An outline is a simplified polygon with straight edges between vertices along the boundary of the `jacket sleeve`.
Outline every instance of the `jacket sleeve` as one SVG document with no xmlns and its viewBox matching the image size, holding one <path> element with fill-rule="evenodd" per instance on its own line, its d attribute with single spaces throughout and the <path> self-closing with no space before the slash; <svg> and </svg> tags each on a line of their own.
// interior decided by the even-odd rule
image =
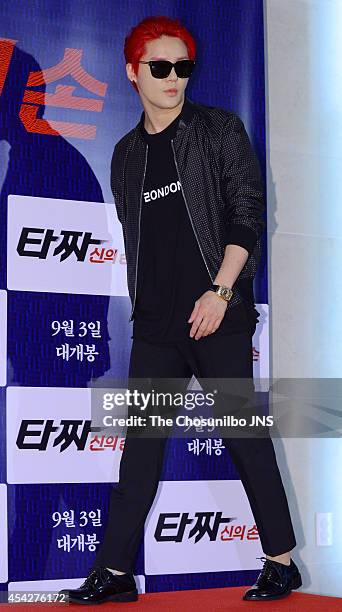
<svg viewBox="0 0 342 612">
<path fill-rule="evenodd" d="M 122 163 L 120 163 L 120 159 L 118 153 L 117 145 L 115 145 L 112 157 L 111 164 L 111 172 L 110 181 L 118 218 L 121 224 L 123 223 L 125 217 L 124 204 L 124 193 L 123 176 Z"/>
<path fill-rule="evenodd" d="M 263 181 L 258 160 L 253 150 L 242 120 L 233 112 L 232 115 L 225 124 L 223 129 L 220 149 L 222 168 L 221 180 L 225 205 L 225 217 L 227 232 L 227 244 L 236 244 L 243 247 L 251 254 L 256 242 L 260 238 L 265 225 L 263 214 L 265 209 Z"/>
</svg>

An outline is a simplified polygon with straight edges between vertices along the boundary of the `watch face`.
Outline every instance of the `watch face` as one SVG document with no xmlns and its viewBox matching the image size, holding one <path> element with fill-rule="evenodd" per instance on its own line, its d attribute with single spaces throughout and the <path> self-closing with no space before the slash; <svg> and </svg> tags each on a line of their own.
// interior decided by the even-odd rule
<svg viewBox="0 0 342 612">
<path fill-rule="evenodd" d="M 228 300 L 230 299 L 231 295 L 231 290 L 227 288 L 227 289 L 225 288 L 220 291 L 220 292 L 223 297 Z"/>
<path fill-rule="evenodd" d="M 223 297 L 226 301 L 229 301 L 232 296 L 233 293 L 231 289 L 223 287 L 224 286 L 217 286 L 216 292 L 219 296 Z"/>
</svg>

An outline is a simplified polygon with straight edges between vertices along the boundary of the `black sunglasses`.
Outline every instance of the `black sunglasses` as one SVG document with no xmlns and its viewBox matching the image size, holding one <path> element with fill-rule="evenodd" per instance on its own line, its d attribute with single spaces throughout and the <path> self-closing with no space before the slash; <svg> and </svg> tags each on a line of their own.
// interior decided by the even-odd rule
<svg viewBox="0 0 342 612">
<path fill-rule="evenodd" d="M 176 75 L 181 78 L 189 78 L 193 70 L 195 64 L 194 60 L 184 59 L 186 60 L 180 60 L 174 63 L 166 60 L 160 60 L 140 61 L 138 63 L 149 64 L 151 73 L 154 78 L 160 79 L 168 77 L 173 67 L 175 68 Z"/>
</svg>

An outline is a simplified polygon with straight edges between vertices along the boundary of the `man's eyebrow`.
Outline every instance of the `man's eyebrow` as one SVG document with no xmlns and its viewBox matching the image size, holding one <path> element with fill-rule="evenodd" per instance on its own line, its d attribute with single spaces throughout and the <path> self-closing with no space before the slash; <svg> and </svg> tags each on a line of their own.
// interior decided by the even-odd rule
<svg viewBox="0 0 342 612">
<path fill-rule="evenodd" d="M 158 56 L 154 56 L 149 59 L 151 60 L 164 60 L 169 61 L 164 57 Z M 177 57 L 176 61 L 179 61 L 183 59 L 190 59 L 186 56 L 183 56 L 178 58 Z"/>
</svg>

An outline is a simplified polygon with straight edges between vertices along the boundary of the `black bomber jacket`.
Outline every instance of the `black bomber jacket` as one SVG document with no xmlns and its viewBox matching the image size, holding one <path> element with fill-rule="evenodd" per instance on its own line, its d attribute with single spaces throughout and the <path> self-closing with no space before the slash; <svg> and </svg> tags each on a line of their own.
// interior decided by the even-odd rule
<svg viewBox="0 0 342 612">
<path fill-rule="evenodd" d="M 228 310 L 243 300 L 250 306 L 254 306 L 253 281 L 261 255 L 261 238 L 265 223 L 263 217 L 265 209 L 263 184 L 259 163 L 251 144 L 242 121 L 235 112 L 194 102 L 185 96 L 184 106 L 175 137 L 171 142 L 176 167 L 186 207 L 208 274 L 208 287 L 213 283 L 221 265 L 227 244 L 237 244 L 248 250 L 249 256 L 233 286 L 233 295 L 228 304 Z M 111 183 L 118 219 L 122 225 L 127 265 L 127 282 L 132 308 L 129 321 L 133 321 L 136 296 L 142 196 L 147 160 L 148 145 L 143 138 L 139 125 L 144 119 L 144 110 L 138 124 L 118 141 L 114 149 L 111 164 Z"/>
</svg>

